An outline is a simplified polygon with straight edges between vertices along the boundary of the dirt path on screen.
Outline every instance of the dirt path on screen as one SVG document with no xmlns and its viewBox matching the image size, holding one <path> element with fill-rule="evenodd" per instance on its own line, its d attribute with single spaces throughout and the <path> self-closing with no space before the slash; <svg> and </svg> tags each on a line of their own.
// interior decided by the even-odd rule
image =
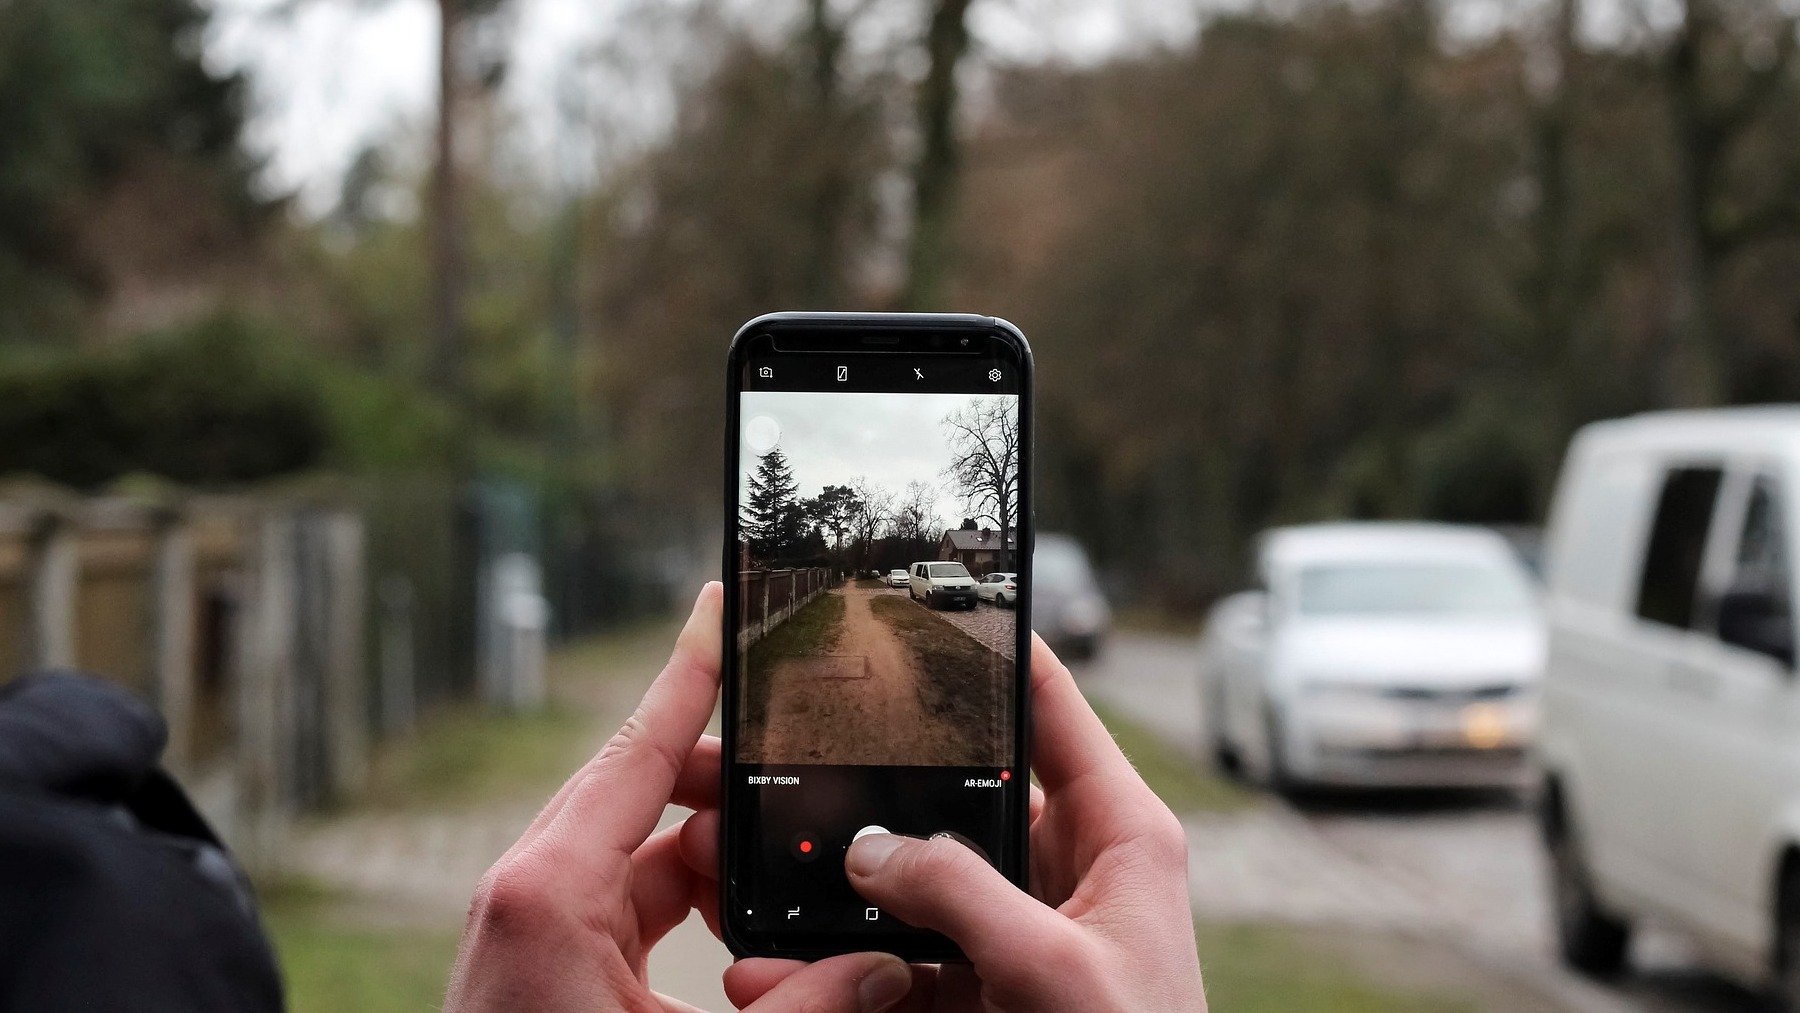
<svg viewBox="0 0 1800 1013">
<path fill-rule="evenodd" d="M 970 762 L 968 737 L 951 715 L 933 714 L 924 705 L 919 685 L 920 663 L 911 651 L 871 609 L 874 592 L 848 585 L 830 592 L 845 597 L 844 617 L 830 655 L 778 659 L 768 676 L 770 683 L 761 755 L 752 762 L 854 764 L 962 764 Z"/>
</svg>

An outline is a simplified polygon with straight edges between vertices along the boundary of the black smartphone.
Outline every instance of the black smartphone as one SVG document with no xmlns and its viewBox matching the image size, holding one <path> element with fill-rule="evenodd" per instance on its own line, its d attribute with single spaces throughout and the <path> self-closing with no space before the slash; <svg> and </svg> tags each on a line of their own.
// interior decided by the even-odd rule
<svg viewBox="0 0 1800 1013">
<path fill-rule="evenodd" d="M 949 939 L 901 922 L 856 894 L 843 870 L 846 852 L 858 833 L 883 831 L 918 837 L 948 834 L 975 850 L 1015 883 L 1025 885 L 1029 772 L 1027 765 L 1031 547 L 1031 354 L 1022 333 L 1004 320 L 976 315 L 779 313 L 753 319 L 736 334 L 729 353 L 726 471 L 721 927 L 734 955 L 815 959 L 846 952 L 880 949 L 920 963 L 962 959 Z"/>
</svg>

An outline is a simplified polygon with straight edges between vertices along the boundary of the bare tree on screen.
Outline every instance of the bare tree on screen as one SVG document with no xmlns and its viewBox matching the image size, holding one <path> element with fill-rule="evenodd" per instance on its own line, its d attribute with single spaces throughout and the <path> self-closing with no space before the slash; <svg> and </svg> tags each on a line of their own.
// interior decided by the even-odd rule
<svg viewBox="0 0 1800 1013">
<path fill-rule="evenodd" d="M 1011 536 L 1018 512 L 1020 436 L 1018 413 L 1009 398 L 984 398 L 948 414 L 943 420 L 954 459 L 945 473 L 958 488 L 974 519 L 993 523 L 1000 533 L 1002 569 L 1012 569 Z"/>
</svg>

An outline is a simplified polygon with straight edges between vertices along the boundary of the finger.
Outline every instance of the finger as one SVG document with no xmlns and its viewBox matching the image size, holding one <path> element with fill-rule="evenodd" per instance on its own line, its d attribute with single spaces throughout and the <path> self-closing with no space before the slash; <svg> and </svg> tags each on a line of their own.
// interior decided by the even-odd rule
<svg viewBox="0 0 1800 1013">
<path fill-rule="evenodd" d="M 691 910 L 696 876 L 681 858 L 679 842 L 680 826 L 672 826 L 654 835 L 635 851 L 632 857 L 631 891 L 633 907 L 637 915 L 641 947 L 646 953 L 656 942 L 686 919 Z"/>
<path fill-rule="evenodd" d="M 1032 784 L 1029 789 L 1028 816 L 1028 823 L 1034 824 L 1042 814 L 1045 804 L 1045 793 L 1038 785 Z"/>
<path fill-rule="evenodd" d="M 748 1013 L 769 1013 L 799 1009 L 853 1013 L 879 1013 L 892 1009 L 907 997 L 913 986 L 913 976 L 909 967 L 895 956 L 881 953 L 856 953 L 837 956 L 790 971 L 743 1009 Z M 728 983 L 727 995 L 733 997 Z"/>
<path fill-rule="evenodd" d="M 703 735 L 688 756 L 678 776 L 671 800 L 673 804 L 696 810 L 718 808 L 721 789 L 721 741 L 715 736 Z"/>
<path fill-rule="evenodd" d="M 698 811 L 683 822 L 680 835 L 680 854 L 689 869 L 696 874 L 716 881 L 719 874 L 719 843 L 720 819 L 718 810 L 708 809 Z"/>
<path fill-rule="evenodd" d="M 1102 722 L 1090 707 L 1070 673 L 1038 635 L 1032 634 L 1032 715 L 1033 771 L 1047 793 L 1053 793 L 1085 776 L 1096 776 L 1110 782 L 1123 778 L 1138 780 L 1137 775 Z"/>
<path fill-rule="evenodd" d="M 746 958 L 733 963 L 724 971 L 723 984 L 727 998 L 738 1010 L 749 1006 L 787 978 L 808 966 L 806 961 L 769 958 Z"/>
<path fill-rule="evenodd" d="M 667 665 L 648 690 L 635 713 L 565 789 L 566 798 L 544 833 L 558 839 L 579 842 L 579 853 L 603 849 L 632 852 L 648 837 L 672 796 L 678 778 L 710 718 L 718 693 L 722 631 L 722 585 L 712 581 L 701 591 Z"/>
<path fill-rule="evenodd" d="M 1012 988 L 1066 953 L 1075 936 L 1071 923 L 1015 886 L 975 852 L 951 838 L 916 839 L 876 833 L 855 841 L 848 852 L 845 869 L 854 888 L 864 897 L 911 925 L 941 931 L 961 946 L 984 980 Z"/>
</svg>

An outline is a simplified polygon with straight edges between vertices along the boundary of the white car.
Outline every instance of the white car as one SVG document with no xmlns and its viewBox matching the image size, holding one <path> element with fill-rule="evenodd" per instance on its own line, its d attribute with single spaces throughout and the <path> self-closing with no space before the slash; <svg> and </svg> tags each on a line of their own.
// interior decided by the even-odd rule
<svg viewBox="0 0 1800 1013">
<path fill-rule="evenodd" d="M 909 586 L 910 578 L 908 569 L 892 569 L 884 580 L 891 587 L 899 588 Z"/>
<path fill-rule="evenodd" d="M 1587 426 L 1572 441 L 1555 495 L 1545 552 L 1550 646 L 1539 757 L 1544 779 L 1541 808 L 1560 947 L 1568 964 L 1601 975 L 1623 967 L 1633 924 L 1648 922 L 1685 931 L 1711 961 L 1752 985 L 1775 984 L 1793 1010 L 1800 1005 L 1800 686 L 1795 673 L 1794 556 L 1790 544 L 1800 513 L 1800 407 L 1653 414 Z"/>
<path fill-rule="evenodd" d="M 910 570 L 909 597 L 924 602 L 932 608 L 975 608 L 977 603 L 976 583 L 962 563 L 943 561 L 915 562 Z"/>
<path fill-rule="evenodd" d="M 1322 785 L 1399 787 L 1517 786 L 1527 782 L 1525 747 L 1534 735 L 1546 638 L 1533 586 L 1518 556 L 1499 535 L 1484 529 L 1429 524 L 1345 523 L 1276 529 L 1260 539 L 1256 562 L 1259 589 L 1228 597 L 1212 611 L 1202 642 L 1202 725 L 1220 765 L 1280 789 Z"/>
<path fill-rule="evenodd" d="M 1009 606 L 1017 604 L 1017 573 L 996 572 L 984 575 L 977 584 L 977 594 L 980 599 L 999 606 Z"/>
</svg>

